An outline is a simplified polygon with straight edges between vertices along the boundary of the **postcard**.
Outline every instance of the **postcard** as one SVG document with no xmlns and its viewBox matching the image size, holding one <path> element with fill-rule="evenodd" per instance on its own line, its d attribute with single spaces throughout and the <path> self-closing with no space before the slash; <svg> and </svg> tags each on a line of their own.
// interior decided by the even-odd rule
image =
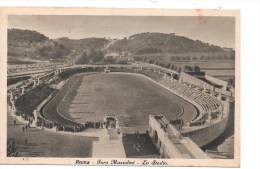
<svg viewBox="0 0 260 169">
<path fill-rule="evenodd" d="M 0 103 L 1 107 L 0 164 L 55 164 L 80 165 L 161 166 L 195 166 L 240 167 L 240 14 L 240 10 L 176 9 L 134 9 L 112 8 L 64 8 L 42 7 L 1 7 L 0 39 L 1 83 L 1 94 Z"/>
</svg>

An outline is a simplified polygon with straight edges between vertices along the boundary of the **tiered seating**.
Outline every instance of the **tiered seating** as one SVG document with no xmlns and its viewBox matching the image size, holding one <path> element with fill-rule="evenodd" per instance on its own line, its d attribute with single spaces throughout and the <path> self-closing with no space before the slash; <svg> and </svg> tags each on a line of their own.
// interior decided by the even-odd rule
<svg viewBox="0 0 260 169">
<path fill-rule="evenodd" d="M 200 124 L 204 124 L 207 119 L 209 114 L 211 114 L 211 119 L 216 119 L 223 109 L 222 105 L 219 100 L 207 93 L 204 93 L 201 89 L 197 88 L 196 87 L 186 83 L 179 83 L 179 81 L 171 79 L 172 80 L 165 78 L 159 82 L 165 86 L 166 86 L 175 91 L 182 96 L 191 100 L 198 104 L 201 108 L 202 111 L 200 112 L 201 114 L 200 118 L 198 118 L 191 122 L 191 126 L 197 125 L 197 123 Z"/>
</svg>

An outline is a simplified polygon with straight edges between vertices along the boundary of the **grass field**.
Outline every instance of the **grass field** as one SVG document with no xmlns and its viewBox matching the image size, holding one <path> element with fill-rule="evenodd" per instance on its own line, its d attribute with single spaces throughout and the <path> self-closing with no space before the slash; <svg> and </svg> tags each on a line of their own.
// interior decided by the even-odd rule
<svg viewBox="0 0 260 169">
<path fill-rule="evenodd" d="M 106 115 L 117 115 L 120 127 L 135 127 L 140 126 L 148 128 L 148 119 L 150 114 L 162 114 L 169 120 L 174 119 L 182 114 L 182 109 L 184 109 L 184 113 L 182 116 L 186 122 L 192 120 L 196 115 L 196 109 L 190 104 L 184 101 L 180 98 L 174 95 L 167 90 L 161 87 L 155 83 L 143 77 L 135 75 L 125 74 L 92 74 L 90 75 L 84 74 L 72 76 L 61 91 L 62 94 L 58 95 L 45 107 L 45 116 L 53 117 L 56 111 L 66 118 L 76 121 L 80 123 L 84 123 L 87 121 L 103 121 L 103 117 Z"/>
</svg>

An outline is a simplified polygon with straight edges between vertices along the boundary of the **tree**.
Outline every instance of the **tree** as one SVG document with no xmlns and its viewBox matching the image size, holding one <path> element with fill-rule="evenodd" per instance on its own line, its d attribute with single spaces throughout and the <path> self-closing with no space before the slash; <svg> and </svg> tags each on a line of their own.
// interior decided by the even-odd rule
<svg viewBox="0 0 260 169">
<path fill-rule="evenodd" d="M 151 64 L 155 63 L 154 62 L 153 59 L 150 59 L 149 62 Z"/>
<path fill-rule="evenodd" d="M 107 56 L 104 60 L 105 63 L 107 64 L 111 64 L 115 63 L 115 58 L 114 60 L 113 56 Z"/>
<path fill-rule="evenodd" d="M 178 57 L 173 58 L 178 61 L 179 59 L 180 61 L 180 57 L 176 56 Z"/>
<path fill-rule="evenodd" d="M 186 65 L 184 67 L 184 72 L 188 72 L 193 70 L 192 69 L 190 66 Z"/>
<path fill-rule="evenodd" d="M 195 73 L 196 72 L 200 72 L 200 67 L 196 65 L 194 68 Z"/>
<path fill-rule="evenodd" d="M 169 62 L 167 65 L 166 63 L 166 68 L 171 68 L 171 64 Z"/>
<path fill-rule="evenodd" d="M 194 55 L 191 59 L 195 61 L 199 59 L 195 56 Z"/>
<path fill-rule="evenodd" d="M 177 68 L 179 73 L 180 72 L 182 71 L 182 68 L 180 67 Z"/>
<path fill-rule="evenodd" d="M 96 52 L 95 52 L 91 54 L 92 58 L 92 62 L 95 63 L 96 63 L 103 60 L 104 58 L 104 53 L 102 51 L 98 51 Z"/>
<path fill-rule="evenodd" d="M 231 79 L 230 77 L 227 81 L 228 83 L 228 87 L 229 86 L 235 87 L 235 78 L 233 77 Z"/>
<path fill-rule="evenodd" d="M 172 62 L 170 69 L 171 67 L 171 70 L 174 70 L 174 64 Z"/>
<path fill-rule="evenodd" d="M 75 62 L 78 64 L 86 64 L 90 63 L 90 59 L 88 55 L 87 56 L 86 52 L 82 52 L 79 57 L 77 61 Z"/>
</svg>

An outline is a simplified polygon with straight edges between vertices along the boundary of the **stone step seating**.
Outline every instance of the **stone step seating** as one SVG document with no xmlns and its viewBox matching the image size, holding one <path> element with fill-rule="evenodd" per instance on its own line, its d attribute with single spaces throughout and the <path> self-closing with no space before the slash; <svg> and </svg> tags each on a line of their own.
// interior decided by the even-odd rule
<svg viewBox="0 0 260 169">
<path fill-rule="evenodd" d="M 197 88 L 187 83 L 179 83 L 179 81 L 177 80 L 164 78 L 159 82 L 163 85 L 166 86 L 175 91 L 179 93 L 179 94 L 192 100 L 200 105 L 203 111 L 204 112 L 199 112 L 203 114 L 212 112 L 216 113 L 220 113 L 223 109 L 223 106 L 219 100 L 217 99 L 215 95 L 212 95 L 208 93 L 204 93 L 202 89 Z"/>
</svg>

